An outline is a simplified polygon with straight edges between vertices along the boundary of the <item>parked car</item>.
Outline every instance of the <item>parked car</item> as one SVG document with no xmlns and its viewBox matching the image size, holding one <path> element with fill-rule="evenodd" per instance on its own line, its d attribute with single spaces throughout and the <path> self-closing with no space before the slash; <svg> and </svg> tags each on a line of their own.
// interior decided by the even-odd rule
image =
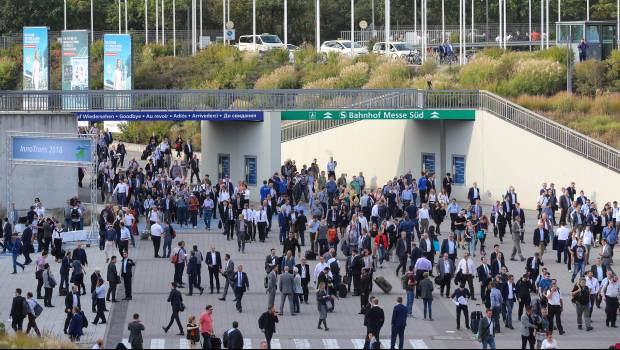
<svg viewBox="0 0 620 350">
<path fill-rule="evenodd" d="M 421 64 L 421 57 L 420 52 L 411 45 L 405 42 L 389 42 L 390 49 L 388 50 L 385 49 L 386 43 L 384 42 L 377 42 L 373 47 L 372 52 L 381 55 L 385 55 L 392 58 L 402 58 L 407 60 L 409 64 Z"/>
<path fill-rule="evenodd" d="M 287 49 L 278 36 L 270 34 L 265 33 L 265 34 L 256 35 L 255 42 L 255 47 L 254 44 L 253 35 L 249 35 L 239 36 L 238 49 L 242 51 L 253 51 L 264 52 L 275 49 Z"/>
<path fill-rule="evenodd" d="M 351 56 L 356 56 L 363 55 L 368 53 L 368 49 L 356 42 L 353 43 L 353 52 L 351 52 L 351 40 L 333 40 L 331 41 L 327 41 L 322 44 L 320 50 L 322 52 L 328 53 L 331 52 L 335 52 Z"/>
</svg>

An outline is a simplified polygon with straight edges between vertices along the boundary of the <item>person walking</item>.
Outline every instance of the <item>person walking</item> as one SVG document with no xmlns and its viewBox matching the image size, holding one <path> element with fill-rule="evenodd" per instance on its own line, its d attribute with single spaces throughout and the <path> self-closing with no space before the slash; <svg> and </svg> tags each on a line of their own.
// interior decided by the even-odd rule
<svg viewBox="0 0 620 350">
<path fill-rule="evenodd" d="M 550 289 L 546 293 L 546 297 L 548 302 L 549 316 L 549 327 L 551 331 L 554 326 L 554 318 L 555 318 L 558 331 L 561 336 L 566 332 L 563 329 L 561 321 L 561 315 L 563 307 L 563 301 L 559 290 L 557 286 L 557 282 L 553 279 Z"/>
<path fill-rule="evenodd" d="M 188 296 L 193 296 L 193 288 L 197 288 L 200 292 L 200 295 L 202 295 L 204 291 L 204 287 L 203 289 L 198 282 L 198 272 L 200 268 L 201 263 L 198 261 L 198 257 L 196 255 L 196 251 L 192 250 L 190 253 L 190 257 L 187 264 L 187 271 L 189 282 L 188 280 L 189 286 L 189 291 Z"/>
<path fill-rule="evenodd" d="M 280 277 L 279 283 L 279 287 L 281 295 L 280 311 L 280 315 L 284 316 L 284 305 L 288 297 L 291 316 L 294 316 L 293 296 L 294 292 L 293 290 L 294 280 L 294 276 L 290 273 L 289 266 L 284 267 L 284 271 Z"/>
<path fill-rule="evenodd" d="M 491 348 L 489 349 L 496 350 L 495 338 L 496 330 L 493 310 L 487 308 L 485 315 L 481 321 L 479 328 L 478 339 L 482 344 L 482 349 Z"/>
<path fill-rule="evenodd" d="M 605 309 L 606 317 L 606 323 L 607 327 L 617 328 L 616 323 L 617 316 L 618 312 L 618 299 L 620 296 L 620 283 L 617 275 L 613 275 L 607 282 L 604 287 L 601 288 L 601 292 L 604 297 L 606 305 Z"/>
<path fill-rule="evenodd" d="M 465 314 L 464 315 L 465 321 L 465 327 L 469 330 L 469 319 L 468 302 L 471 297 L 470 292 L 465 288 L 465 284 L 461 283 L 458 289 L 454 291 L 451 297 L 453 301 L 456 305 L 456 312 L 457 316 L 456 320 L 457 324 L 457 331 L 460 330 L 461 313 Z"/>
<path fill-rule="evenodd" d="M 264 313 L 260 317 L 258 321 L 259 329 L 265 334 L 265 338 L 267 343 L 267 348 L 271 350 L 271 342 L 273 335 L 276 331 L 276 323 L 279 323 L 278 315 L 274 308 L 270 308 Z"/>
<path fill-rule="evenodd" d="M 422 298 L 424 306 L 424 320 L 428 319 L 427 318 L 427 311 L 428 313 L 428 317 L 430 321 L 433 321 L 432 314 L 432 307 L 433 297 L 432 293 L 434 289 L 433 282 L 430 280 L 428 272 L 424 272 L 422 282 L 421 280 L 418 284 L 420 288 L 419 296 Z"/>
<path fill-rule="evenodd" d="M 85 322 L 84 316 L 79 307 L 74 307 L 72 311 L 72 316 L 68 328 L 68 334 L 72 342 L 79 342 L 81 337 L 83 334 L 83 330 Z"/>
<path fill-rule="evenodd" d="M 36 319 L 40 314 L 43 310 L 41 307 L 33 297 L 33 293 L 29 292 L 28 291 L 26 300 L 28 304 L 28 315 L 27 313 L 28 322 L 26 332 L 27 336 L 32 328 L 37 336 L 37 337 L 41 337 L 41 333 L 36 323 Z"/>
<path fill-rule="evenodd" d="M 413 313 L 413 305 L 415 298 L 415 293 L 417 282 L 414 271 L 414 266 L 410 266 L 408 271 L 406 275 L 401 278 L 403 285 L 403 289 L 406 291 L 407 303 L 406 305 L 408 317 L 414 318 Z"/>
<path fill-rule="evenodd" d="M 108 282 L 109 286 L 106 297 L 106 300 L 116 304 L 116 295 L 117 285 L 120 284 L 120 277 L 117 270 L 116 265 L 117 257 L 113 255 L 107 268 L 107 274 L 106 279 Z"/>
<path fill-rule="evenodd" d="M 440 290 L 440 296 L 444 295 L 444 289 L 446 290 L 445 295 L 447 299 L 450 295 L 451 283 L 455 270 L 454 260 L 449 258 L 449 253 L 443 253 L 443 259 L 437 263 L 437 268 L 439 275 L 439 281 L 441 281 Z"/>
<path fill-rule="evenodd" d="M 401 268 L 402 268 L 403 272 L 401 273 L 405 274 L 405 271 L 407 263 L 408 252 L 407 247 L 406 232 L 402 231 L 401 235 L 396 244 L 396 255 L 399 260 L 399 264 L 396 270 L 397 277 Z"/>
<path fill-rule="evenodd" d="M 60 276 L 59 293 L 60 295 L 60 291 L 64 289 L 66 291 L 70 290 L 69 289 L 69 275 L 72 264 L 71 255 L 71 251 L 67 251 L 65 256 L 61 259 Z"/>
<path fill-rule="evenodd" d="M 378 298 L 374 298 L 371 302 L 371 306 L 365 315 L 364 321 L 367 331 L 366 333 L 371 333 L 375 335 L 378 341 L 380 338 L 380 332 L 383 326 L 385 319 L 384 310 L 379 306 L 379 302 Z"/>
<path fill-rule="evenodd" d="M 277 289 L 277 282 L 278 284 L 277 275 L 279 267 L 278 265 L 273 265 L 275 266 L 271 266 L 271 270 L 267 277 L 267 287 L 266 292 L 268 296 L 268 304 L 267 309 L 270 309 L 274 307 L 275 300 Z"/>
<path fill-rule="evenodd" d="M 202 349 L 211 349 L 212 347 L 211 338 L 214 334 L 213 323 L 213 305 L 207 305 L 204 310 L 201 314 L 199 319 L 200 333 L 203 338 L 203 344 Z"/>
<path fill-rule="evenodd" d="M 242 299 L 245 292 L 249 290 L 249 280 L 247 274 L 243 270 L 243 265 L 238 265 L 237 270 L 233 278 L 234 284 L 234 289 L 236 304 L 236 308 L 239 313 L 242 313 Z"/>
<path fill-rule="evenodd" d="M 235 268 L 234 263 L 231 259 L 230 254 L 225 254 L 225 260 L 223 265 L 224 267 L 219 271 L 223 276 L 225 280 L 224 289 L 222 297 L 217 300 L 225 301 L 226 297 L 229 287 L 233 283 L 232 288 L 234 292 L 234 282 L 233 280 L 235 276 Z"/>
<path fill-rule="evenodd" d="M 325 283 L 319 283 L 318 287 L 317 298 L 317 307 L 319 314 L 319 318 L 318 329 L 322 329 L 321 324 L 323 324 L 325 331 L 329 331 L 326 322 L 328 312 L 327 301 L 331 299 L 327 292 Z"/>
<path fill-rule="evenodd" d="M 222 341 L 224 346 L 228 349 L 242 349 L 244 345 L 244 339 L 243 335 L 239 329 L 238 330 L 239 325 L 237 321 L 234 321 L 231 328 L 224 333 Z"/>
<path fill-rule="evenodd" d="M 12 321 L 11 328 L 16 332 L 22 332 L 23 328 L 23 320 L 27 317 L 28 311 L 28 305 L 26 299 L 22 295 L 22 291 L 19 287 L 15 291 L 15 296 L 12 301 L 12 304 L 10 312 L 10 317 Z"/>
<path fill-rule="evenodd" d="M 513 248 L 510 260 L 513 261 L 517 261 L 515 257 L 518 253 L 519 259 L 520 257 L 521 262 L 526 261 L 522 254 L 521 245 L 521 230 L 522 232 L 520 221 L 520 216 L 516 216 L 512 223 L 512 227 L 511 232 L 513 244 Z"/>
<path fill-rule="evenodd" d="M 44 296 L 44 306 L 46 307 L 53 308 L 52 302 L 52 298 L 53 290 L 57 285 L 56 280 L 50 268 L 49 264 L 45 263 L 44 268 L 42 275 L 45 293 Z"/>
<path fill-rule="evenodd" d="M 591 327 L 591 316 L 589 308 L 590 298 L 590 290 L 586 283 L 585 278 L 581 278 L 574 286 L 572 292 L 571 290 L 572 300 L 576 308 L 578 329 L 582 331 L 583 325 L 583 318 L 585 314 L 586 331 L 590 331 L 594 328 Z"/>
<path fill-rule="evenodd" d="M 220 285 L 219 274 L 222 269 L 222 265 L 221 256 L 220 252 L 216 250 L 215 246 L 211 246 L 209 251 L 206 255 L 205 261 L 208 268 L 209 274 L 210 290 L 210 294 L 214 294 L 214 279 L 215 281 L 215 288 L 218 295 L 220 292 Z"/>
<path fill-rule="evenodd" d="M 526 305 L 525 314 L 520 317 L 522 327 L 521 330 L 521 340 L 522 342 L 521 349 L 524 350 L 526 349 L 526 345 L 529 343 L 530 350 L 534 350 L 535 346 L 535 332 L 536 328 L 535 321 L 535 315 L 533 315 L 532 308 L 530 305 Z"/>
<path fill-rule="evenodd" d="M 186 262 L 188 259 L 184 241 L 180 241 L 177 246 L 173 252 L 173 257 L 170 259 L 174 266 L 174 276 L 173 281 L 177 284 L 178 288 L 184 288 L 183 279 L 183 273 L 186 266 Z"/>
<path fill-rule="evenodd" d="M 132 300 L 132 288 L 133 268 L 135 264 L 132 259 L 128 259 L 128 253 L 123 251 L 123 259 L 121 262 L 121 277 L 122 277 L 125 290 L 125 298 L 122 300 L 128 301 Z"/>
<path fill-rule="evenodd" d="M 65 320 L 63 329 L 65 334 L 68 334 L 68 330 L 70 325 L 70 323 L 73 317 L 73 311 L 76 307 L 81 309 L 81 296 L 78 287 L 74 285 L 69 293 L 66 295 L 64 304 L 65 306 L 66 319 Z"/>
<path fill-rule="evenodd" d="M 404 349 L 404 331 L 405 331 L 408 314 L 408 310 L 403 304 L 403 297 L 397 297 L 397 303 L 393 309 L 391 325 L 392 326 L 391 335 L 391 344 L 390 349 L 395 349 L 397 335 L 399 339 L 398 349 Z"/>
<path fill-rule="evenodd" d="M 22 253 L 24 247 L 21 240 L 18 236 L 15 236 L 15 241 L 13 244 L 11 252 L 12 254 L 13 271 L 12 274 L 17 274 L 17 269 L 16 271 L 17 266 L 21 267 L 23 272 L 25 268 L 25 265 L 18 262 L 17 259 Z"/>
<path fill-rule="evenodd" d="M 145 327 L 140 318 L 139 314 L 135 313 L 132 318 L 133 319 L 128 325 L 128 329 L 130 333 L 129 335 L 128 342 L 131 346 L 131 349 L 143 349 L 143 339 L 142 332 L 145 331 Z"/>
<path fill-rule="evenodd" d="M 105 302 L 106 294 L 107 289 L 103 279 L 98 279 L 96 288 L 93 294 L 93 299 L 96 300 L 96 316 L 93 321 L 93 325 L 97 325 L 99 320 L 101 320 L 101 324 L 106 324 L 106 318 L 104 313 L 106 306 Z"/>
<path fill-rule="evenodd" d="M 163 233 L 163 229 L 161 225 L 161 221 L 157 220 L 153 225 L 152 223 L 150 230 L 151 238 L 153 245 L 154 254 L 154 258 L 160 258 L 159 251 L 161 244 L 161 237 Z"/>
<path fill-rule="evenodd" d="M 499 319 L 501 314 L 502 306 L 504 302 L 501 291 L 498 288 L 497 282 L 492 282 L 488 285 L 490 285 L 490 293 L 489 297 L 490 303 L 490 309 L 492 310 L 492 314 L 494 323 L 494 333 L 500 333 L 500 326 Z"/>
<path fill-rule="evenodd" d="M 171 290 L 168 297 L 167 302 L 171 303 L 172 312 L 168 326 L 161 326 L 165 333 L 170 329 L 175 321 L 176 321 L 179 331 L 178 336 L 184 336 L 184 331 L 179 317 L 179 313 L 184 311 L 185 307 L 183 304 L 183 300 L 182 295 L 177 289 L 177 285 L 174 281 L 171 284 Z"/>
</svg>

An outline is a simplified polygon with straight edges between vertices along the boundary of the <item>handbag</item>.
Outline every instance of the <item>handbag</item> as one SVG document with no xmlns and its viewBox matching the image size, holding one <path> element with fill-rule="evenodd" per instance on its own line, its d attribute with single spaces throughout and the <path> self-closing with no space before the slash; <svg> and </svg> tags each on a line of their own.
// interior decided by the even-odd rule
<svg viewBox="0 0 620 350">
<path fill-rule="evenodd" d="M 35 305 L 33 309 L 34 314 L 35 318 L 39 316 L 40 316 L 43 311 L 43 309 L 39 304 L 35 302 Z"/>
<path fill-rule="evenodd" d="M 221 219 L 218 223 L 218 229 L 222 229 L 222 221 Z"/>
<path fill-rule="evenodd" d="M 179 312 L 184 312 L 186 308 L 184 304 L 182 302 L 179 309 L 181 311 Z"/>
</svg>

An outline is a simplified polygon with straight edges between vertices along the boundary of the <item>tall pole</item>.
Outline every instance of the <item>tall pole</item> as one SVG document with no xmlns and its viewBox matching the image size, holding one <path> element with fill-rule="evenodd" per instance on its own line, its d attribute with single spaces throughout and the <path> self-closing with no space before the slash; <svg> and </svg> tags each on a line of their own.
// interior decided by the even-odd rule
<svg viewBox="0 0 620 350">
<path fill-rule="evenodd" d="M 155 20 L 156 38 L 156 42 L 158 45 L 160 41 L 159 38 L 159 0 L 155 0 Z"/>
<path fill-rule="evenodd" d="M 316 0 L 315 4 L 316 8 L 315 9 L 316 21 L 315 26 L 316 24 L 315 31 L 316 51 L 319 52 L 321 44 L 320 43 L 320 0 Z"/>
<path fill-rule="evenodd" d="M 532 44 L 531 46 L 532 40 L 532 6 L 531 1 L 533 0 L 528 0 L 528 29 L 528 35 L 530 43 L 529 47 L 531 52 L 532 49 Z"/>
<path fill-rule="evenodd" d="M 418 40 L 417 41 L 418 36 L 417 29 L 417 21 L 418 17 L 417 12 L 417 4 L 418 0 L 414 0 L 414 36 L 415 34 L 414 41 L 415 41 L 414 44 L 418 44 L 419 43 Z"/>
<path fill-rule="evenodd" d="M 617 48 L 620 47 L 620 0 L 617 0 L 617 41 L 618 43 Z"/>
<path fill-rule="evenodd" d="M 196 41 L 197 37 L 196 32 L 196 4 L 196 0 L 192 0 L 191 9 L 192 12 L 191 17 L 192 27 L 191 25 L 192 39 L 192 55 L 196 55 Z"/>
<path fill-rule="evenodd" d="M 390 16 L 391 0 L 385 0 L 385 11 L 384 9 L 385 17 L 385 26 L 384 31 L 385 39 L 385 43 L 386 51 L 390 44 Z"/>
<path fill-rule="evenodd" d="M 442 26 L 441 33 L 442 37 L 441 39 L 441 43 L 444 43 L 445 39 L 445 0 L 442 0 L 441 8 L 442 18 Z"/>
<path fill-rule="evenodd" d="M 148 0 L 145 0 L 145 38 L 145 44 L 148 45 Z"/>
<path fill-rule="evenodd" d="M 588 22 L 590 19 L 590 0 L 586 0 L 587 14 L 588 15 L 586 17 Z"/>
<path fill-rule="evenodd" d="M 127 0 L 125 0 L 125 34 L 128 34 L 128 5 Z"/>
<path fill-rule="evenodd" d="M 372 28 L 373 34 L 374 36 L 375 28 L 375 11 L 374 0 L 371 0 L 371 10 L 372 24 Z M 416 0 L 415 0 L 413 1 L 418 1 Z"/>
<path fill-rule="evenodd" d="M 287 11 L 288 13 L 287 4 L 287 0 L 284 0 L 284 43 L 287 47 L 288 49 L 288 20 Z"/>
<path fill-rule="evenodd" d="M 561 0 L 558 0 L 557 5 L 558 3 L 558 22 L 561 22 Z"/>
<path fill-rule="evenodd" d="M 544 48 L 544 0 L 541 0 L 540 3 L 541 8 L 540 11 L 541 18 L 540 37 L 540 42 L 541 50 L 545 49 Z"/>
<path fill-rule="evenodd" d="M 475 7 L 474 0 L 471 0 L 471 34 L 472 38 L 471 39 L 472 45 L 475 44 L 475 16 L 474 18 L 475 11 Z"/>
<path fill-rule="evenodd" d="M 173 56 L 176 57 L 176 0 L 172 0 L 172 4 L 173 4 L 172 8 L 173 26 Z"/>
<path fill-rule="evenodd" d="M 463 48 L 462 44 L 463 28 L 463 0 L 459 0 L 459 64 L 463 64 L 462 59 L 462 55 L 461 55 Z"/>
<path fill-rule="evenodd" d="M 485 0 L 486 6 L 485 13 L 486 17 L 486 21 L 485 34 L 486 41 L 489 41 L 490 32 L 489 31 L 489 11 L 488 0 Z"/>
<path fill-rule="evenodd" d="M 91 42 L 94 42 L 94 6 L 93 4 L 94 0 L 91 0 L 90 3 L 90 7 L 91 25 Z"/>
<path fill-rule="evenodd" d="M 227 0 L 227 13 L 226 17 L 227 22 L 230 21 L 230 0 Z"/>
<path fill-rule="evenodd" d="M 226 0 L 222 0 L 222 10 L 223 8 L 222 15 L 222 26 L 223 33 L 222 31 L 223 37 L 222 35 L 223 44 L 225 44 L 228 42 L 225 40 L 226 36 Z"/>
<path fill-rule="evenodd" d="M 63 8 L 64 22 L 64 30 L 67 30 L 67 0 L 64 0 Z"/>
<path fill-rule="evenodd" d="M 165 45 L 165 4 L 164 0 L 162 0 L 161 7 L 161 16 L 162 14 L 161 21 L 161 39 L 162 45 Z"/>
<path fill-rule="evenodd" d="M 507 0 L 504 0 L 502 1 L 503 5 L 503 17 L 502 15 L 503 21 L 503 32 L 502 30 L 503 36 L 503 41 L 504 49 L 507 49 L 507 4 Z"/>
<path fill-rule="evenodd" d="M 503 15 L 502 0 L 499 0 L 498 4 L 499 16 L 499 44 L 500 48 L 503 48 L 503 39 L 504 41 L 503 34 L 503 28 L 502 23 L 503 19 L 502 17 Z"/>
<path fill-rule="evenodd" d="M 122 22 L 121 5 L 121 0 L 118 0 L 118 30 L 120 35 L 122 32 Z"/>
<path fill-rule="evenodd" d="M 354 35 L 355 23 L 355 7 L 354 0 L 351 0 L 351 16 L 350 20 L 351 38 L 351 42 L 350 49 L 351 57 L 354 57 L 354 45 L 355 39 Z M 387 48 L 386 46 L 386 50 L 387 52 Z"/>
<path fill-rule="evenodd" d="M 200 27 L 200 36 L 199 34 L 200 49 L 203 49 L 202 37 L 203 35 L 203 10 L 202 3 L 203 5 L 203 0 L 200 0 L 199 7 L 200 19 L 199 23 Z"/>
<path fill-rule="evenodd" d="M 255 52 L 256 48 L 256 0 L 253 0 L 252 11 L 252 18 L 253 38 L 253 49 Z"/>
<path fill-rule="evenodd" d="M 550 0 L 546 0 L 546 46 L 547 50 L 549 48 L 550 28 Z"/>
</svg>

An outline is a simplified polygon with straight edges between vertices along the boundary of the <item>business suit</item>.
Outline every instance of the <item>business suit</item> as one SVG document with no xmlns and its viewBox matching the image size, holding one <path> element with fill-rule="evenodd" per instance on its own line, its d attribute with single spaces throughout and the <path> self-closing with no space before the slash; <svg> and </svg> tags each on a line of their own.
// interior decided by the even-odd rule
<svg viewBox="0 0 620 350">
<path fill-rule="evenodd" d="M 426 258 L 432 263 L 433 263 L 435 254 L 435 249 L 433 243 L 433 241 L 429 238 L 428 240 L 422 239 L 420 242 L 419 246 L 423 253 Z"/>
<path fill-rule="evenodd" d="M 444 291 L 444 287 L 447 290 L 445 294 L 447 298 L 450 295 L 451 281 L 455 271 L 455 265 L 452 259 L 442 260 L 438 261 L 437 265 L 437 269 L 439 274 L 439 277 L 442 282 L 440 289 L 440 295 L 442 295 Z M 446 269 L 446 261 L 449 267 Z"/>
<path fill-rule="evenodd" d="M 398 348 L 403 350 L 404 346 L 404 332 L 406 327 L 407 315 L 407 309 L 405 305 L 398 303 L 394 308 L 392 316 L 392 320 L 391 325 L 392 325 L 391 338 L 391 349 L 395 349 L 396 337 L 399 336 L 399 344 Z"/>
<path fill-rule="evenodd" d="M 189 161 L 193 158 L 193 154 L 194 150 L 192 145 L 189 142 L 184 145 L 184 153 L 186 157 L 186 160 Z"/>
<path fill-rule="evenodd" d="M 123 282 L 125 290 L 125 300 L 132 300 L 132 286 L 133 268 L 135 264 L 132 259 L 123 259 L 121 262 L 121 277 L 123 278 Z"/>
<path fill-rule="evenodd" d="M 236 272 L 233 276 L 234 287 L 233 285 L 236 301 L 236 308 L 241 314 L 242 310 L 242 301 L 243 295 L 249 288 L 249 282 L 247 274 L 244 272 Z"/>
<path fill-rule="evenodd" d="M 606 279 L 607 271 L 607 266 L 603 264 L 601 264 L 602 274 L 602 276 L 599 276 L 598 273 L 598 266 L 595 264 L 591 266 L 590 270 L 593 274 L 593 277 L 597 279 L 600 283 L 605 277 Z M 601 277 L 600 279 L 598 278 Z"/>
<path fill-rule="evenodd" d="M 64 332 L 66 333 L 68 329 L 71 320 L 73 316 L 72 311 L 74 306 L 76 306 L 80 308 L 81 310 L 81 303 L 80 296 L 81 298 L 79 291 L 75 293 L 71 291 L 69 291 L 66 296 L 65 299 L 65 304 L 64 302 L 66 317 L 64 325 Z M 73 298 L 75 294 L 77 301 L 76 305 L 74 305 Z"/>
<path fill-rule="evenodd" d="M 268 279 L 267 286 L 268 304 L 267 308 L 270 309 L 274 307 L 276 294 L 277 290 L 277 276 L 276 272 L 273 270 L 268 274 L 267 279 Z"/>
<path fill-rule="evenodd" d="M 561 195 L 559 201 L 560 211 L 560 222 L 559 220 L 560 225 L 564 224 L 564 226 L 567 222 L 567 213 L 571 206 L 571 201 L 568 195 Z"/>
<path fill-rule="evenodd" d="M 133 321 L 128 324 L 128 329 L 130 333 L 128 340 L 128 342 L 131 346 L 132 349 L 143 349 L 143 340 L 142 333 L 145 329 L 144 325 L 138 321 Z"/>
<path fill-rule="evenodd" d="M 170 318 L 169 324 L 165 327 L 164 326 L 164 331 L 167 332 L 176 320 L 180 335 L 183 334 L 183 328 L 179 318 L 179 313 L 182 312 L 183 304 L 183 298 L 181 293 L 174 287 L 170 292 L 167 301 L 171 304 L 172 310 L 172 314 Z"/>
<path fill-rule="evenodd" d="M 303 300 L 306 304 L 308 301 L 308 297 L 309 293 L 308 286 L 310 282 L 311 278 L 310 277 L 310 268 L 308 264 L 298 264 L 296 266 L 298 270 L 301 277 L 301 281 L 303 293 Z M 302 272 L 305 268 L 305 277 Z"/>
<path fill-rule="evenodd" d="M 484 300 L 485 296 L 485 292 L 487 288 L 489 282 L 492 278 L 492 270 L 490 265 L 488 264 L 481 264 L 481 265 L 477 267 L 477 273 L 478 277 L 481 287 L 481 299 Z M 472 291 L 472 293 L 471 292 L 473 298 L 474 295 Z"/>
<path fill-rule="evenodd" d="M 544 266 L 544 264 L 540 258 L 536 259 L 535 257 L 529 257 L 526 261 L 526 266 L 525 268 L 527 273 L 529 274 L 530 280 L 534 281 L 538 276 L 540 273 L 540 266 Z"/>
<path fill-rule="evenodd" d="M 225 262 L 225 266 L 223 271 L 221 272 L 225 279 L 224 290 L 222 297 L 220 300 L 225 300 L 230 285 L 231 285 L 235 270 L 234 262 L 232 260 L 228 260 L 228 262 Z M 234 285 L 232 288 L 234 292 Z"/>
<path fill-rule="evenodd" d="M 243 349 L 244 343 L 244 339 L 242 334 L 240 330 L 236 328 L 232 328 L 234 329 L 230 329 L 225 333 L 224 337 L 227 337 L 227 342 L 228 344 L 227 349 Z"/>
<path fill-rule="evenodd" d="M 293 301 L 294 289 L 293 291 L 294 277 L 292 273 L 285 272 L 280 275 L 279 288 L 281 293 L 280 314 L 283 315 L 284 313 L 284 305 L 288 297 L 291 314 L 293 314 L 294 309 L 293 305 Z"/>
<path fill-rule="evenodd" d="M 112 302 L 116 302 L 116 293 L 117 285 L 120 279 L 118 275 L 117 269 L 115 264 L 111 262 L 108 266 L 107 271 L 107 280 L 109 284 L 109 287 L 106 298 L 109 302 L 111 297 Z"/>
<path fill-rule="evenodd" d="M 356 255 L 351 261 L 350 267 L 353 283 L 353 290 L 354 288 L 353 296 L 357 296 L 360 295 L 361 277 L 361 272 L 364 265 L 363 259 L 360 255 Z"/>
<path fill-rule="evenodd" d="M 194 287 L 198 289 L 202 295 L 204 290 L 198 282 L 198 272 L 201 264 L 198 259 L 195 255 L 189 258 L 187 266 L 187 271 L 189 282 L 189 291 L 188 295 L 191 296 L 193 293 L 193 289 Z"/>
<path fill-rule="evenodd" d="M 218 295 L 220 291 L 220 286 L 219 273 L 222 268 L 221 256 L 219 251 L 215 251 L 215 260 L 213 257 L 213 252 L 206 253 L 206 263 L 208 267 L 210 283 L 210 291 L 213 295 L 214 287 L 214 281 L 215 279 L 215 284 Z"/>
<path fill-rule="evenodd" d="M 481 342 L 484 350 L 488 347 L 495 349 L 495 342 L 494 338 L 496 330 L 493 324 L 493 320 L 487 317 L 483 317 L 480 323 L 479 330 L 479 338 Z"/>
<path fill-rule="evenodd" d="M 402 268 L 402 270 L 403 276 L 406 272 L 407 254 L 407 244 L 405 239 L 399 238 L 396 244 L 396 256 L 397 256 L 399 260 L 399 264 L 396 270 L 396 272 L 397 276 L 401 268 Z"/>
<path fill-rule="evenodd" d="M 467 197 L 471 204 L 472 205 L 476 204 L 476 200 L 480 199 L 480 192 L 478 188 L 476 187 L 471 187 L 470 189 L 469 187 L 468 195 Z"/>
<path fill-rule="evenodd" d="M 372 306 L 367 312 L 364 319 L 364 324 L 367 328 L 366 334 L 371 333 L 375 336 L 378 341 L 380 338 L 380 332 L 385 320 L 384 310 L 378 306 Z"/>
<path fill-rule="evenodd" d="M 549 237 L 549 233 L 548 230 L 543 228 L 543 239 L 541 239 L 541 235 L 540 228 L 537 228 L 534 232 L 534 237 L 533 244 L 539 248 L 539 256 L 542 260 L 546 247 L 550 241 Z"/>
<path fill-rule="evenodd" d="M 453 243 L 453 252 L 454 253 L 450 254 L 449 249 L 449 239 L 444 239 L 442 242 L 440 250 L 440 256 L 444 256 L 444 252 L 449 254 L 449 259 L 453 261 L 453 263 L 458 255 L 458 245 L 456 241 L 454 240 L 450 241 Z"/>
</svg>

